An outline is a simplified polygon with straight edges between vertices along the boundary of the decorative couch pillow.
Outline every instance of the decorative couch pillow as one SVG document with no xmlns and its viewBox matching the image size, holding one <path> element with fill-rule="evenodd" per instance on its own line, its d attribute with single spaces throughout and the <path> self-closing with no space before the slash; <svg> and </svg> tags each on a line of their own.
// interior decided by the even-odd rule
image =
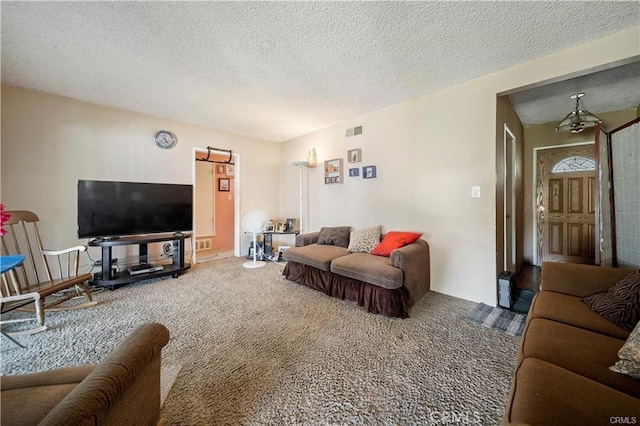
<svg viewBox="0 0 640 426">
<path fill-rule="evenodd" d="M 583 299 L 590 309 L 627 331 L 632 331 L 640 319 L 640 270 L 632 273 L 623 278 L 607 291 L 598 293 L 588 296 Z"/>
<path fill-rule="evenodd" d="M 640 380 L 640 321 L 634 328 L 626 342 L 619 351 L 618 353 L 620 360 L 615 363 L 610 369 L 615 372 L 628 375 L 636 380 Z"/>
<path fill-rule="evenodd" d="M 319 234 L 318 239 L 316 243 L 320 245 L 333 245 L 342 247 L 347 248 L 349 244 L 349 239 L 351 228 L 347 226 L 348 227 L 322 227 Z"/>
<path fill-rule="evenodd" d="M 390 231 L 385 236 L 378 246 L 377 245 L 371 253 L 372 254 L 380 256 L 389 257 L 392 251 L 414 242 L 422 235 L 421 233 L 407 232 Z"/>
<path fill-rule="evenodd" d="M 380 242 L 381 230 L 381 226 L 372 227 L 356 230 L 351 232 L 349 242 L 348 251 L 353 252 L 359 252 L 370 253 Z"/>
</svg>

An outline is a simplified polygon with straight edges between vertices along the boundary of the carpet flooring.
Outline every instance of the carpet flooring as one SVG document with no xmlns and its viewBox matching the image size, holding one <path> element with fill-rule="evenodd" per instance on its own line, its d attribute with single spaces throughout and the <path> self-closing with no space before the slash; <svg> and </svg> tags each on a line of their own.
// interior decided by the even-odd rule
<svg viewBox="0 0 640 426">
<path fill-rule="evenodd" d="M 180 371 L 182 367 L 181 365 L 167 365 L 166 360 L 161 367 L 161 396 L 160 394 L 161 406 L 162 406 L 174 384 Z"/>
<path fill-rule="evenodd" d="M 144 281 L 96 294 L 99 305 L 85 309 L 47 314 L 47 331 L 18 339 L 29 347 L 2 352 L 1 374 L 16 374 L 65 366 L 100 362 L 135 326 L 152 321 L 163 323 L 170 330 L 171 339 L 163 351 L 163 364 L 181 366 L 160 413 L 166 425 L 362 424 L 367 425 L 442 424 L 442 420 L 454 416 L 467 424 L 500 424 L 511 382 L 518 339 L 467 320 L 478 304 L 432 292 L 419 301 L 410 312 L 411 318 L 402 320 L 367 313 L 353 303 L 336 299 L 284 279 L 281 265 L 270 263 L 259 269 L 243 269 L 244 259 L 229 258 L 194 266 L 180 277 Z"/>
</svg>

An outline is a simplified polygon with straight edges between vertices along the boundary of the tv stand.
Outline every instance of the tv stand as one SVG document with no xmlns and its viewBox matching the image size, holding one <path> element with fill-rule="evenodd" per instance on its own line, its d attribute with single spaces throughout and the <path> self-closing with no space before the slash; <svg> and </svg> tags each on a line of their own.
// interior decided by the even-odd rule
<svg viewBox="0 0 640 426">
<path fill-rule="evenodd" d="M 189 233 L 155 234 L 139 236 L 125 236 L 117 238 L 103 239 L 99 239 L 93 240 L 88 243 L 89 246 L 101 247 L 102 251 L 102 259 L 101 272 L 95 274 L 92 283 L 99 286 L 114 288 L 118 286 L 141 280 L 170 275 L 177 279 L 180 272 L 190 268 L 190 264 L 184 262 L 185 244 L 185 239 L 190 237 Z M 128 270 L 114 271 L 111 266 L 112 262 L 112 247 L 124 245 L 139 245 L 139 263 L 143 264 L 148 262 L 148 243 L 162 242 L 166 241 L 172 241 L 173 247 L 173 258 L 171 264 L 162 265 L 162 269 L 160 270 L 137 274 L 131 274 Z"/>
<path fill-rule="evenodd" d="M 96 242 L 100 242 L 113 240 L 118 239 L 121 237 L 119 236 L 105 236 L 103 237 L 98 237 L 94 239 L 89 241 L 89 245 L 93 245 L 92 243 Z"/>
</svg>

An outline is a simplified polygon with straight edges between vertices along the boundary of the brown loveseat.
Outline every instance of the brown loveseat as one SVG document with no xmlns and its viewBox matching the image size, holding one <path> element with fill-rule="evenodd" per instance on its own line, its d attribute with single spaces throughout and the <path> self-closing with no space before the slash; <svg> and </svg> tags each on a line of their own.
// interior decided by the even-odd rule
<svg viewBox="0 0 640 426">
<path fill-rule="evenodd" d="M 162 325 L 155 322 L 137 327 L 100 365 L 63 368 L 44 372 L 2 377 L 0 382 L 1 394 L 1 415 L 0 422 L 3 426 L 14 425 L 131 425 L 156 425 L 160 419 L 160 384 L 161 350 L 169 341 L 169 331 Z"/>
<path fill-rule="evenodd" d="M 582 300 L 586 296 L 607 290 L 634 270 L 584 265 L 557 263 L 543 263 L 541 271 L 541 290 L 533 300 L 516 359 L 516 369 L 509 398 L 503 420 L 503 424 L 552 425 L 590 425 L 620 423 L 625 420 L 632 423 L 640 422 L 640 382 L 626 375 L 613 372 L 609 368 L 619 360 L 618 352 L 624 344 L 630 333 L 591 310 Z"/>
<path fill-rule="evenodd" d="M 284 259 L 288 262 L 283 272 L 287 279 L 323 292 L 330 296 L 353 301 L 367 311 L 392 317 L 407 318 L 409 309 L 430 290 L 430 262 L 429 245 L 425 240 L 421 239 L 392 251 L 389 258 L 361 252 L 352 253 L 342 246 L 317 244 L 320 232 L 297 235 L 296 246 L 285 250 Z"/>
</svg>

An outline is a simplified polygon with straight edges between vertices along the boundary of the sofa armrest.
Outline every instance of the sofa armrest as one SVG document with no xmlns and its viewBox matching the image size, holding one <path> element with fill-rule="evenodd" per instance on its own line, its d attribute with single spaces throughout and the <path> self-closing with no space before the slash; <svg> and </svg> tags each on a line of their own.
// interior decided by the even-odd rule
<svg viewBox="0 0 640 426">
<path fill-rule="evenodd" d="M 403 284 L 408 291 L 411 298 L 410 305 L 416 302 L 430 290 L 430 255 L 428 243 L 424 239 L 419 239 L 413 243 L 392 251 L 389 259 L 390 265 L 399 268 L 403 270 Z"/>
<path fill-rule="evenodd" d="M 315 232 L 303 234 L 298 234 L 296 237 L 295 242 L 295 246 L 298 247 L 306 246 L 317 242 L 320 232 L 318 231 L 319 232 Z"/>
<path fill-rule="evenodd" d="M 0 425 L 20 425 L 37 424 L 95 369 L 96 365 L 84 365 L 24 374 L 1 376 L 1 396 Z"/>
<path fill-rule="evenodd" d="M 21 389 L 26 389 L 44 386 L 52 386 L 68 384 L 78 384 L 88 376 L 96 367 L 96 365 L 85 365 L 81 366 L 67 367 L 52 370 L 25 374 L 2 376 L 0 380 L 0 388 L 2 392 L 7 391 Z"/>
<path fill-rule="evenodd" d="M 635 270 L 630 269 L 578 264 L 548 262 L 544 262 L 541 267 L 540 289 L 544 291 L 550 291 L 567 294 L 578 297 L 585 297 L 589 295 L 607 290 L 622 278 Z"/>
<path fill-rule="evenodd" d="M 80 383 L 42 420 L 41 425 L 85 424 L 157 424 L 160 418 L 160 384 L 161 350 L 169 341 L 169 332 L 165 326 L 157 323 L 149 323 L 138 327 L 101 363 Z"/>
</svg>

